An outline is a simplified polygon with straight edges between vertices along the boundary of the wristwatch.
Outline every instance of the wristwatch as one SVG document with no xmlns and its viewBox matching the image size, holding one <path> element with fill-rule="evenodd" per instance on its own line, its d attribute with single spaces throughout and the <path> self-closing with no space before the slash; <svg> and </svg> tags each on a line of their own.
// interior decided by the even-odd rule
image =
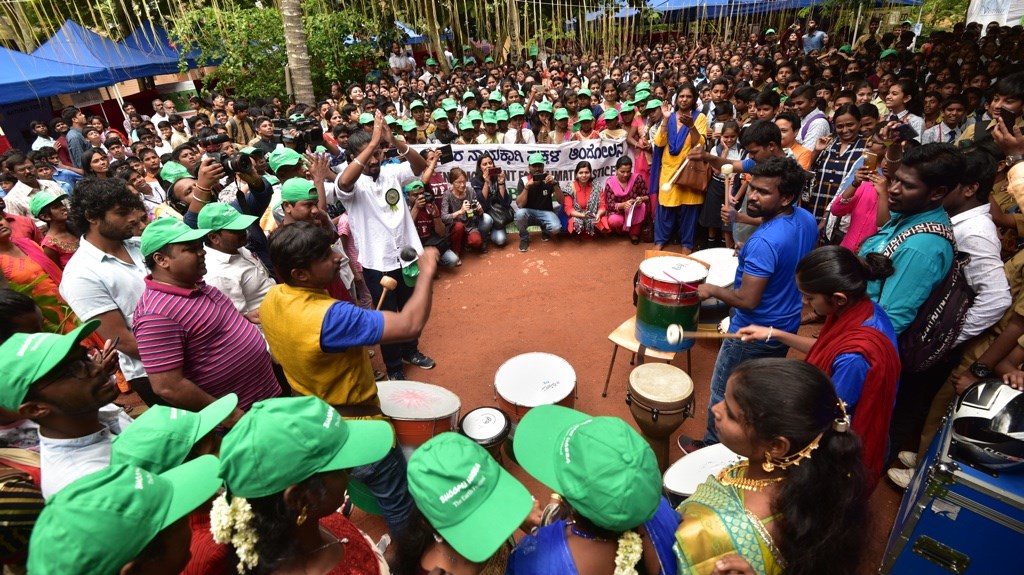
<svg viewBox="0 0 1024 575">
<path fill-rule="evenodd" d="M 993 376 L 994 374 L 993 370 L 989 367 L 981 362 L 976 361 L 969 366 L 969 370 L 971 374 L 978 378 L 987 378 Z"/>
<path fill-rule="evenodd" d="M 1020 162 L 1024 161 L 1024 154 L 1018 154 L 1016 155 L 1011 155 L 1007 156 L 1005 160 L 1007 169 Z"/>
</svg>

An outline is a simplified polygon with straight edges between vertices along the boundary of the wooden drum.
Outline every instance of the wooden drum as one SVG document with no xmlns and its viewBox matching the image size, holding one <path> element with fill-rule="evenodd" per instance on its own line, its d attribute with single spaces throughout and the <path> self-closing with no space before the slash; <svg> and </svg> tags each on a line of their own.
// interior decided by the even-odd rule
<svg viewBox="0 0 1024 575">
<path fill-rule="evenodd" d="M 672 365 L 660 363 L 647 363 L 635 367 L 630 373 L 626 399 L 633 417 L 657 456 L 660 469 L 664 472 L 668 466 L 668 439 L 693 412 L 694 390 L 692 379 L 682 370 Z"/>
<path fill-rule="evenodd" d="M 391 418 L 397 439 L 406 458 L 410 457 L 414 449 L 440 433 L 454 431 L 457 427 L 461 403 L 457 395 L 446 389 L 436 385 L 411 381 L 398 380 L 396 381 L 382 381 L 377 383 L 382 412 Z"/>
</svg>

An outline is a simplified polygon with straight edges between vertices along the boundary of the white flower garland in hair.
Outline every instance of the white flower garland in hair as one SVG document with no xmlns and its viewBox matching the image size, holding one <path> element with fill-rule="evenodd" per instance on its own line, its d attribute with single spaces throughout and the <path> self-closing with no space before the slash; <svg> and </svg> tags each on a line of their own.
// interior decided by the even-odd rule
<svg viewBox="0 0 1024 575">
<path fill-rule="evenodd" d="M 223 544 L 231 544 L 240 560 L 236 567 L 240 574 L 244 574 L 255 567 L 260 560 L 256 548 L 258 537 L 251 523 L 254 516 L 251 506 L 246 499 L 234 496 L 229 504 L 226 494 L 221 494 L 213 503 L 210 514 L 211 524 L 211 532 L 216 543 Z"/>
<path fill-rule="evenodd" d="M 638 575 L 635 567 L 641 559 L 643 549 L 641 537 L 635 531 L 627 531 L 618 539 L 618 546 L 615 561 L 615 568 L 614 575 Z"/>
</svg>

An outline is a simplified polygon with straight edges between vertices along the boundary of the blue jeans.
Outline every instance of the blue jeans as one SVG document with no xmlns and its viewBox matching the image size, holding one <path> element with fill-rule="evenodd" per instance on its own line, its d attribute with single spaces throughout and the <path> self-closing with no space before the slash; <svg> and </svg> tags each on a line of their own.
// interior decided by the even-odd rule
<svg viewBox="0 0 1024 575">
<path fill-rule="evenodd" d="M 460 260 L 457 254 L 456 254 L 450 249 L 448 249 L 441 253 L 438 261 L 439 265 L 446 267 L 456 267 L 456 266 Z"/>
<path fill-rule="evenodd" d="M 388 292 L 380 309 L 384 311 L 400 312 L 412 295 L 414 288 L 406 285 L 403 278 L 401 268 L 385 272 L 364 268 L 364 278 L 374 303 L 378 302 L 383 291 L 380 281 L 384 274 L 397 280 L 397 289 Z M 411 356 L 418 351 L 418 339 L 395 343 L 381 344 L 382 357 L 389 373 L 393 373 L 402 370 L 402 358 Z"/>
<path fill-rule="evenodd" d="M 375 497 L 382 511 L 392 537 L 396 540 L 405 527 L 414 503 L 408 490 L 406 461 L 399 447 L 395 446 L 380 461 L 350 469 L 350 476 L 365 484 Z"/>
<path fill-rule="evenodd" d="M 527 228 L 530 223 L 535 222 L 542 227 L 544 231 L 550 234 L 557 234 L 561 232 L 562 228 L 561 222 L 557 214 L 552 211 L 527 208 L 521 208 L 515 211 L 514 221 L 521 237 L 528 237 L 528 233 Z"/>
<path fill-rule="evenodd" d="M 724 399 L 727 380 L 736 366 L 750 359 L 765 358 L 781 358 L 787 355 L 789 347 L 778 342 L 749 342 L 745 343 L 738 339 L 724 339 L 717 357 L 711 381 L 707 418 L 707 428 L 704 441 L 708 443 L 718 443 L 718 437 L 715 429 L 714 418 L 710 408 Z"/>
</svg>

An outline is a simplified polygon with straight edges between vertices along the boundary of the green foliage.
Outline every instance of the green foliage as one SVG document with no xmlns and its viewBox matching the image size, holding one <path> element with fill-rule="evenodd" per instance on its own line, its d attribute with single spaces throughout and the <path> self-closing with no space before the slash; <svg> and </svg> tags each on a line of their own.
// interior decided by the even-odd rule
<svg viewBox="0 0 1024 575">
<path fill-rule="evenodd" d="M 304 26 L 307 39 L 314 92 L 319 95 L 329 94 L 331 81 L 340 80 L 343 85 L 349 82 L 364 80 L 369 72 L 384 66 L 375 43 L 366 37 L 366 30 L 380 30 L 369 17 L 353 9 L 337 9 L 319 13 L 311 10 L 313 1 L 306 1 L 304 8 Z M 346 45 L 343 40 L 350 35 L 361 40 Z M 378 41 L 382 47 L 389 42 L 389 38 L 382 34 Z M 390 29 L 395 30 L 393 24 Z"/>
</svg>

